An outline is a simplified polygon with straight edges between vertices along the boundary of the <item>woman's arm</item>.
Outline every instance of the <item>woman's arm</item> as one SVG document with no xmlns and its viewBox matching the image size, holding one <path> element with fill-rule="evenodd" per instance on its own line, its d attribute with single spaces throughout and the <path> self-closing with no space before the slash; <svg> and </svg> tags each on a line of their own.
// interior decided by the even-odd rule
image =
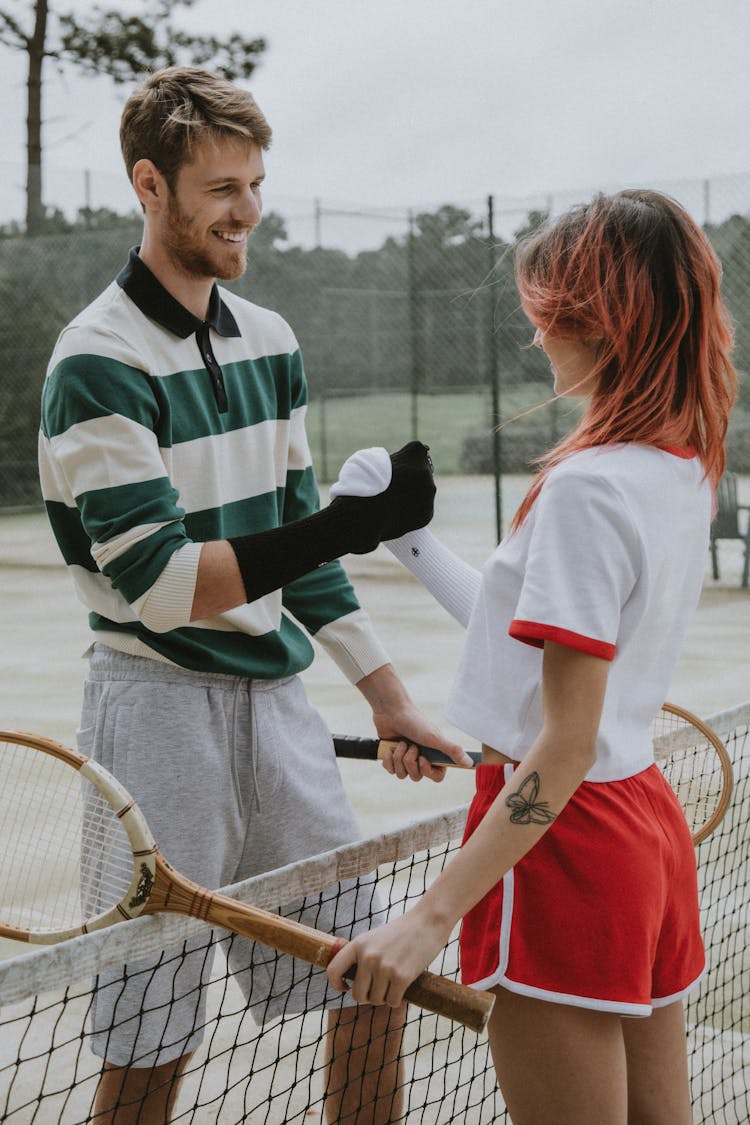
<svg viewBox="0 0 750 1125">
<path fill-rule="evenodd" d="M 466 628 L 478 597 L 482 573 L 444 546 L 426 527 L 414 532 L 410 532 L 396 540 L 387 541 L 385 545 L 404 566 L 409 569 L 456 621 Z"/>
<path fill-rule="evenodd" d="M 552 642 L 545 642 L 542 687 L 544 720 L 542 732 L 524 761 L 496 799 L 482 823 L 414 907 L 401 918 L 352 940 L 331 962 L 327 971 L 333 987 L 347 988 L 344 975 L 356 963 L 357 971 L 351 990 L 356 1001 L 398 1005 L 408 984 L 430 964 L 447 942 L 456 923 L 537 843 L 565 806 L 594 763 L 596 739 L 605 693 L 609 664 L 606 660 Z"/>
<path fill-rule="evenodd" d="M 418 532 L 410 531 L 399 537 L 391 537 L 384 543 L 395 557 L 419 579 L 445 609 L 462 625 L 466 628 L 479 592 L 481 574 L 443 545 L 423 525 Z M 388 489 L 392 475 L 392 467 L 386 450 L 380 446 L 359 450 L 350 456 L 342 466 L 337 480 L 330 488 L 330 497 L 377 497 Z"/>
</svg>

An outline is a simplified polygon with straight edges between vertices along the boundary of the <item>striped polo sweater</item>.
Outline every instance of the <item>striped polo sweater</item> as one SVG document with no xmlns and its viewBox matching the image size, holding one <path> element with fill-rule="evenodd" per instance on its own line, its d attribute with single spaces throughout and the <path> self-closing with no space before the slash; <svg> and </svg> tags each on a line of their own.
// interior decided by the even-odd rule
<svg viewBox="0 0 750 1125">
<path fill-rule="evenodd" d="M 291 329 L 281 317 L 214 285 L 207 321 L 199 321 L 168 293 L 133 250 L 118 278 L 61 333 L 54 350 L 43 389 L 40 455 L 42 492 L 53 531 L 97 639 L 121 651 L 169 662 L 191 670 L 273 679 L 295 674 L 311 664 L 314 649 L 297 621 L 326 648 L 352 683 L 388 661 L 339 562 L 328 563 L 279 591 L 210 619 L 189 622 L 202 543 L 269 529 L 318 511 L 319 497 L 305 431 L 307 388 L 300 351 Z"/>
</svg>

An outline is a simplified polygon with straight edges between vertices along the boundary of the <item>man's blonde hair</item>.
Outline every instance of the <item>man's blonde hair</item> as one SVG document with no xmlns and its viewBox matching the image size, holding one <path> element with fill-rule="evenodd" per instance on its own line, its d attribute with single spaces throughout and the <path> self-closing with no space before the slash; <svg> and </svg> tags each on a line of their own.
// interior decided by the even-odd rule
<svg viewBox="0 0 750 1125">
<path fill-rule="evenodd" d="M 196 67 L 168 67 L 152 73 L 129 97 L 122 114 L 120 132 L 121 147 L 128 175 L 132 179 L 133 167 L 139 159 L 151 159 L 173 190 L 179 168 L 190 161 L 193 147 L 206 140 L 241 139 L 267 150 L 271 142 L 271 129 L 251 94 L 211 72 Z"/>
</svg>

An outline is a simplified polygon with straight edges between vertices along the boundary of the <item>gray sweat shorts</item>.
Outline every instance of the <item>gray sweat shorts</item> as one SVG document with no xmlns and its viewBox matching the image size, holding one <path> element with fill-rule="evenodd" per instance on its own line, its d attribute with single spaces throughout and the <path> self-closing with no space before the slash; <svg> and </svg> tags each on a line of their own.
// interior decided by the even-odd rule
<svg viewBox="0 0 750 1125">
<path fill-rule="evenodd" d="M 267 681 L 192 672 L 152 660 L 125 655 L 97 643 L 92 650 L 77 741 L 80 752 L 98 761 L 122 782 L 140 806 L 161 851 L 176 870 L 212 890 L 360 839 L 360 831 L 340 778 L 329 731 L 296 677 Z M 158 1066 L 197 1048 L 202 1038 L 206 985 L 210 978 L 215 944 L 196 937 L 187 946 L 100 976 L 91 1009 L 92 1050 L 116 1066 Z M 328 988 L 325 973 L 285 957 L 273 955 L 235 934 L 227 943 L 226 960 L 258 1024 L 284 1013 L 341 1005 L 341 995 Z M 308 925 L 349 938 L 372 925 L 379 912 L 372 884 L 341 884 L 331 892 L 283 909 Z"/>
</svg>

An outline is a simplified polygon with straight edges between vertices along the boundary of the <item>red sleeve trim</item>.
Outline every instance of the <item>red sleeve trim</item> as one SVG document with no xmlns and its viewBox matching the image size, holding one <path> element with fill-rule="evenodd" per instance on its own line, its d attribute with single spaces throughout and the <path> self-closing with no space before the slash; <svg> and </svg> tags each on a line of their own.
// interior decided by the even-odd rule
<svg viewBox="0 0 750 1125">
<path fill-rule="evenodd" d="M 572 631 L 549 625 L 516 619 L 511 622 L 508 632 L 513 638 L 536 647 L 543 648 L 545 639 L 611 661 L 615 658 L 616 650 L 615 645 L 585 636 Z"/>
</svg>

